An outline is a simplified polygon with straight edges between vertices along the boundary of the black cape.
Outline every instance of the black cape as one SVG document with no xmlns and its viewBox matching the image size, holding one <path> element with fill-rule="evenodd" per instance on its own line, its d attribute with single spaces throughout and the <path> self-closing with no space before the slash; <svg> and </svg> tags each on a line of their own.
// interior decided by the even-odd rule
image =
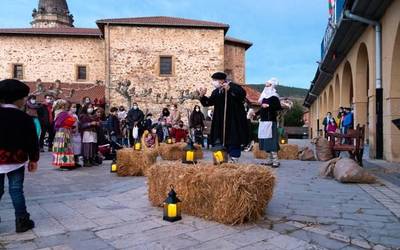
<svg viewBox="0 0 400 250">
<path fill-rule="evenodd" d="M 230 146 L 235 146 L 246 145 L 249 141 L 249 134 L 244 104 L 246 96 L 246 91 L 239 85 L 231 82 L 227 95 L 227 103 L 226 130 L 225 145 Z M 225 106 L 225 90 L 215 89 L 212 93 L 210 97 L 203 97 L 199 100 L 204 107 L 214 106 L 213 116 L 211 129 L 210 140 L 211 145 L 215 145 L 215 142 L 219 139 L 222 144 L 223 138 L 224 106 Z"/>
</svg>

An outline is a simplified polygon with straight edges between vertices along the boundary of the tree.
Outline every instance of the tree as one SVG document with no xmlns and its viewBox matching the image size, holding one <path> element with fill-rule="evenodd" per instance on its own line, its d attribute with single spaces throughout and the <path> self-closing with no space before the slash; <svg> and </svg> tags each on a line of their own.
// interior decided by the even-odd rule
<svg viewBox="0 0 400 250">
<path fill-rule="evenodd" d="M 304 111 L 302 105 L 297 101 L 295 101 L 293 107 L 285 114 L 284 119 L 284 124 L 285 126 L 302 127 L 304 124 L 303 117 L 303 113 Z"/>
</svg>

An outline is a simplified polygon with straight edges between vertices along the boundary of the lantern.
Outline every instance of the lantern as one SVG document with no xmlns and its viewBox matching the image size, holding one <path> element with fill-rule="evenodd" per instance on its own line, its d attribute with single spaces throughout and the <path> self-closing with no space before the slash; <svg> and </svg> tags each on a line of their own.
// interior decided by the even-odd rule
<svg viewBox="0 0 400 250">
<path fill-rule="evenodd" d="M 288 137 L 286 133 L 285 133 L 281 135 L 280 138 L 280 144 L 288 144 Z"/>
<path fill-rule="evenodd" d="M 222 146 L 219 140 L 216 140 L 216 144 L 215 145 L 212 149 L 213 153 L 213 157 L 214 165 L 217 165 L 228 162 L 228 155 L 224 146 Z"/>
<path fill-rule="evenodd" d="M 180 202 L 181 202 L 178 198 L 173 186 L 171 184 L 171 190 L 168 194 L 167 198 L 164 202 L 164 211 L 163 220 L 170 221 L 168 222 L 173 222 L 178 221 L 182 219 L 181 215 Z"/>
<path fill-rule="evenodd" d="M 110 172 L 112 173 L 117 172 L 118 167 L 115 160 L 113 160 L 111 166 Z"/>
<path fill-rule="evenodd" d="M 136 151 L 140 151 L 142 147 L 141 142 L 139 140 L 136 140 L 135 144 L 134 142 L 134 150 Z"/>
<path fill-rule="evenodd" d="M 166 143 L 169 144 L 173 144 L 173 141 L 171 137 L 170 139 L 169 135 L 166 139 Z"/>
<path fill-rule="evenodd" d="M 196 164 L 197 162 L 196 156 L 195 153 L 195 148 L 192 140 L 189 140 L 187 145 L 184 149 L 184 153 L 182 159 L 182 163 L 189 164 Z"/>
</svg>

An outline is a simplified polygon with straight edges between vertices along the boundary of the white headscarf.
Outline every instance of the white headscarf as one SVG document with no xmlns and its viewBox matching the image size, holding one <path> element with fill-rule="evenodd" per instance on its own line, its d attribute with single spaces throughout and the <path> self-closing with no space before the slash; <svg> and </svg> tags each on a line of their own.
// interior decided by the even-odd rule
<svg viewBox="0 0 400 250">
<path fill-rule="evenodd" d="M 278 79 L 274 78 L 272 78 L 265 83 L 267 84 L 271 84 L 273 85 L 269 87 L 265 87 L 258 100 L 259 104 L 260 102 L 261 104 L 263 99 L 267 99 L 273 96 L 275 96 L 279 98 L 279 96 L 276 91 L 275 86 L 277 86 L 279 82 L 278 83 Z"/>
</svg>

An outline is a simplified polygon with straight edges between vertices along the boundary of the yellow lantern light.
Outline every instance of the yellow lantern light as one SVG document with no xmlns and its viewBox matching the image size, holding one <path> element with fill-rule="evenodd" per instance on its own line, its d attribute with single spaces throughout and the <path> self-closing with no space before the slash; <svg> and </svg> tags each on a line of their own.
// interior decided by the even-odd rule
<svg viewBox="0 0 400 250">
<path fill-rule="evenodd" d="M 288 144 L 288 140 L 287 135 L 286 136 L 285 134 L 281 136 L 280 139 L 280 144 Z"/>
<path fill-rule="evenodd" d="M 134 150 L 139 151 L 141 150 L 142 146 L 141 147 L 141 142 L 138 140 L 137 140 L 134 145 Z"/>
<path fill-rule="evenodd" d="M 173 186 L 171 184 L 171 190 L 168 194 L 168 196 L 164 202 L 164 211 L 163 220 L 170 221 L 168 222 L 173 222 L 178 221 L 182 219 L 181 214 L 181 210 L 180 205 L 181 201 L 178 198 Z"/>
<path fill-rule="evenodd" d="M 113 160 L 111 166 L 110 172 L 112 173 L 117 172 L 118 168 L 118 167 L 115 160 Z"/>
<path fill-rule="evenodd" d="M 222 146 L 219 140 L 216 140 L 216 144 L 215 145 L 212 149 L 213 153 L 213 157 L 214 165 L 217 165 L 228 162 L 228 155 L 224 146 Z"/>
<path fill-rule="evenodd" d="M 169 144 L 173 144 L 173 142 L 172 138 L 168 137 L 166 139 L 166 143 Z"/>
<path fill-rule="evenodd" d="M 187 145 L 184 149 L 184 153 L 182 159 L 182 163 L 189 164 L 196 164 L 197 162 L 196 156 L 195 153 L 195 148 L 192 140 L 189 140 L 188 144 Z"/>
</svg>

